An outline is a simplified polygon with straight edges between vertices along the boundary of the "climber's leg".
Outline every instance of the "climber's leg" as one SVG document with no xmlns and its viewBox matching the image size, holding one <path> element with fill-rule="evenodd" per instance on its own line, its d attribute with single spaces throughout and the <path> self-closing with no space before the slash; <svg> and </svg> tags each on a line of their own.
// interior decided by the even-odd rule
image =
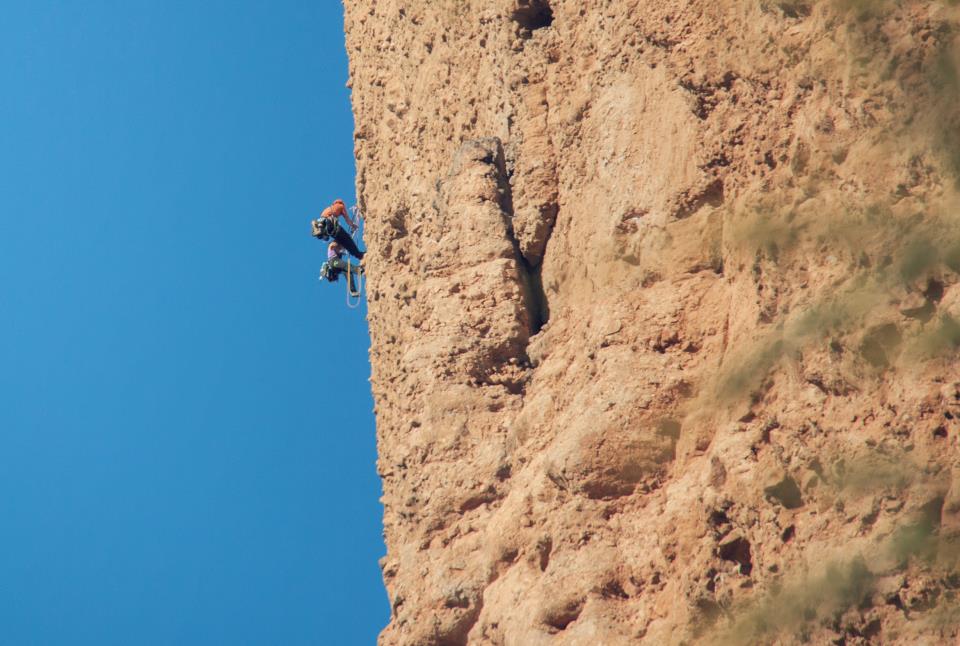
<svg viewBox="0 0 960 646">
<path fill-rule="evenodd" d="M 348 252 L 355 257 L 362 260 L 365 252 L 359 250 L 352 238 L 342 227 L 339 227 L 334 236 L 334 239 Z"/>
<path fill-rule="evenodd" d="M 346 273 L 348 266 L 347 262 L 339 258 L 332 258 L 327 261 L 337 279 L 341 273 Z"/>
</svg>

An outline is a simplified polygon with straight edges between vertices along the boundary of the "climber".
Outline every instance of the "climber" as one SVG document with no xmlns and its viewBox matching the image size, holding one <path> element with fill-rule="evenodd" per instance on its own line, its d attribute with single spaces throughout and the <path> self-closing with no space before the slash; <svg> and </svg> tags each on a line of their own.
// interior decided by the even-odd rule
<svg viewBox="0 0 960 646">
<path fill-rule="evenodd" d="M 354 275 L 359 275 L 363 273 L 362 266 L 349 263 L 343 259 L 344 252 L 340 244 L 334 241 L 328 245 L 327 260 L 321 268 L 321 276 L 332 282 L 337 281 L 341 273 L 350 272 L 348 279 L 352 279 Z"/>
<path fill-rule="evenodd" d="M 341 216 L 349 223 L 351 233 L 357 231 L 358 225 L 350 216 L 342 200 L 338 199 L 322 211 L 320 218 L 312 221 L 312 235 L 317 238 L 323 240 L 333 239 L 344 249 L 352 255 L 362 261 L 364 256 L 364 251 L 359 250 L 350 233 L 344 230 L 339 221 Z M 328 249 L 328 260 L 330 257 Z"/>
</svg>

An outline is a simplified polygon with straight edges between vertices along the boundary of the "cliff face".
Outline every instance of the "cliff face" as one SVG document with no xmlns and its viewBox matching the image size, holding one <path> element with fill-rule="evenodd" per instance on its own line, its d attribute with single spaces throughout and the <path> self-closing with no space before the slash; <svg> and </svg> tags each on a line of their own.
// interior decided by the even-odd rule
<svg viewBox="0 0 960 646">
<path fill-rule="evenodd" d="M 960 297 L 956 186 L 960 167 L 956 19 L 953 3 L 778 0 L 346 0 L 346 28 L 356 125 L 357 189 L 367 221 L 371 355 L 388 553 L 381 566 L 393 611 L 382 644 L 665 644 L 689 642 L 932 643 L 957 637 L 953 529 L 960 521 L 957 435 L 960 430 Z"/>
</svg>

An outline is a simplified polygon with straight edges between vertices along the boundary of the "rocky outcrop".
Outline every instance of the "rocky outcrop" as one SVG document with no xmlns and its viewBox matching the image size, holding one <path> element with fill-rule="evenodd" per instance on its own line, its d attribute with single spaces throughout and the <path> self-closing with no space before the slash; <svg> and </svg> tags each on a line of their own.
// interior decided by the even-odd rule
<svg viewBox="0 0 960 646">
<path fill-rule="evenodd" d="M 960 514 L 957 445 L 960 428 L 960 232 L 956 225 L 960 139 L 957 11 L 948 2 L 827 0 L 597 1 L 561 0 L 346 0 L 346 28 L 356 129 L 357 192 L 367 219 L 369 324 L 387 555 L 381 565 L 393 612 L 381 644 L 882 643 L 936 643 L 957 638 L 955 546 Z"/>
</svg>

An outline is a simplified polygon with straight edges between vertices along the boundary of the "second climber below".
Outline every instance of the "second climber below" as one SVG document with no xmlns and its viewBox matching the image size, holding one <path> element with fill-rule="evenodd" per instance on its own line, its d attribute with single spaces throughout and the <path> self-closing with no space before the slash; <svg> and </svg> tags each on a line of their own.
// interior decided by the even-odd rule
<svg viewBox="0 0 960 646">
<path fill-rule="evenodd" d="M 351 235 L 340 224 L 339 218 L 343 217 L 349 225 L 351 232 L 357 231 L 358 225 L 350 216 L 344 203 L 341 199 L 337 199 L 322 211 L 320 218 L 312 221 L 312 235 L 321 240 L 327 240 L 332 239 L 353 256 L 362 261 L 365 253 L 358 248 Z"/>
<path fill-rule="evenodd" d="M 337 242 L 333 241 L 328 244 L 327 260 L 321 268 L 321 277 L 331 282 L 336 282 L 342 273 L 347 273 L 348 285 L 351 292 L 357 291 L 357 278 L 363 274 L 363 266 L 353 265 L 343 259 L 343 252 L 341 247 Z"/>
</svg>

